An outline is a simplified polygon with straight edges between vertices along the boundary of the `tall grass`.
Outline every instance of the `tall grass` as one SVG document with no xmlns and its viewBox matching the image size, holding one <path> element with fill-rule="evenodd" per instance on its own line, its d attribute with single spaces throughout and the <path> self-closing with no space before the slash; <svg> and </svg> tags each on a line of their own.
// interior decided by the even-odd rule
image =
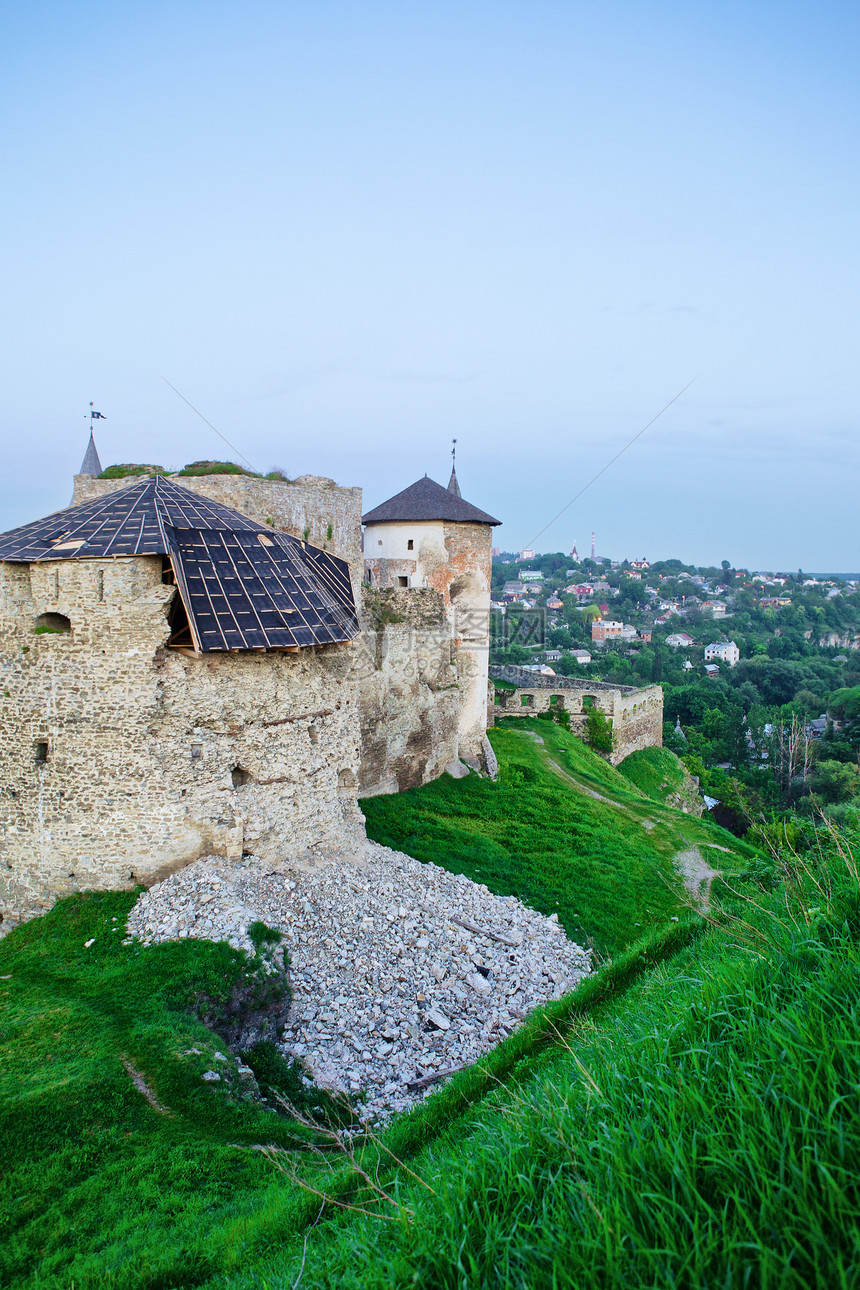
<svg viewBox="0 0 860 1290">
<path fill-rule="evenodd" d="M 744 879 L 723 894 L 725 914 L 708 932 L 603 1009 L 561 1025 L 552 1057 L 523 1081 L 499 1088 L 497 1097 L 461 1119 L 410 1163 L 436 1192 L 432 1196 L 405 1176 L 400 1181 L 401 1201 L 415 1216 L 396 1225 L 341 1217 L 310 1242 L 302 1286 L 574 1287 L 846 1287 L 860 1285 L 860 899 L 852 840 L 831 835 L 816 856 L 779 855 L 787 880 L 770 894 Z M 256 1269 L 262 1284 L 286 1285 L 291 1261 Z"/>
</svg>

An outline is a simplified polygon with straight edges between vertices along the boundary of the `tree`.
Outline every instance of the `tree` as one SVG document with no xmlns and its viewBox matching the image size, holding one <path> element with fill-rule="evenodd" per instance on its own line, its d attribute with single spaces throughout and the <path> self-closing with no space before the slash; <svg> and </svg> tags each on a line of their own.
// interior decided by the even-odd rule
<svg viewBox="0 0 860 1290">
<path fill-rule="evenodd" d="M 600 708 L 593 706 L 587 713 L 585 724 L 585 734 L 587 743 L 598 753 L 611 753 L 613 748 L 613 733 L 611 719 L 607 718 Z"/>
<path fill-rule="evenodd" d="M 860 786 L 857 767 L 853 765 L 834 760 L 824 760 L 816 764 L 810 776 L 810 787 L 812 792 L 826 803 L 831 804 L 847 801 L 857 796 Z"/>
</svg>

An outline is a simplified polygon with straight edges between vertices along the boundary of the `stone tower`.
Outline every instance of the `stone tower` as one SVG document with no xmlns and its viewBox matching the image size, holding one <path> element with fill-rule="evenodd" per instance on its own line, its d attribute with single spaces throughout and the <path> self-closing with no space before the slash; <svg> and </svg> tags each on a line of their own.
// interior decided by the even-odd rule
<svg viewBox="0 0 860 1290">
<path fill-rule="evenodd" d="M 480 758 L 487 725 L 487 703 L 491 566 L 491 530 L 501 522 L 463 499 L 452 471 L 452 487 L 446 488 L 426 476 L 363 516 L 366 581 L 373 587 L 433 588 L 442 596 L 457 669 L 460 700 L 458 732 L 460 756 Z"/>
</svg>

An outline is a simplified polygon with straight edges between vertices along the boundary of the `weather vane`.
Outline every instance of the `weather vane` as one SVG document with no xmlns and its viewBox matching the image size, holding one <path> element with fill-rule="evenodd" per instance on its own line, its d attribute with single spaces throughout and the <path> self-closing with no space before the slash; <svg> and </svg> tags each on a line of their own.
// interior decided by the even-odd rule
<svg viewBox="0 0 860 1290">
<path fill-rule="evenodd" d="M 97 419 L 107 419 L 101 412 L 93 410 L 95 406 L 91 400 L 89 405 L 90 409 L 89 418 L 91 423 Z"/>
<path fill-rule="evenodd" d="M 451 452 L 452 458 L 452 466 L 455 466 L 456 448 L 457 439 L 455 437 L 452 441 L 452 448 Z"/>
</svg>

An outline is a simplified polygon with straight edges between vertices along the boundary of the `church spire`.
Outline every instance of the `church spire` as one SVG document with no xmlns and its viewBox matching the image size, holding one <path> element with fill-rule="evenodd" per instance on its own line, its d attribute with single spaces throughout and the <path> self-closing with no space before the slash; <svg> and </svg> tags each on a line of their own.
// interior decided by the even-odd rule
<svg viewBox="0 0 860 1290">
<path fill-rule="evenodd" d="M 452 448 L 451 452 L 452 458 L 452 469 L 449 481 L 447 486 L 449 491 L 459 498 L 462 496 L 456 474 L 455 464 L 456 448 L 456 437 L 452 442 Z"/>
</svg>

